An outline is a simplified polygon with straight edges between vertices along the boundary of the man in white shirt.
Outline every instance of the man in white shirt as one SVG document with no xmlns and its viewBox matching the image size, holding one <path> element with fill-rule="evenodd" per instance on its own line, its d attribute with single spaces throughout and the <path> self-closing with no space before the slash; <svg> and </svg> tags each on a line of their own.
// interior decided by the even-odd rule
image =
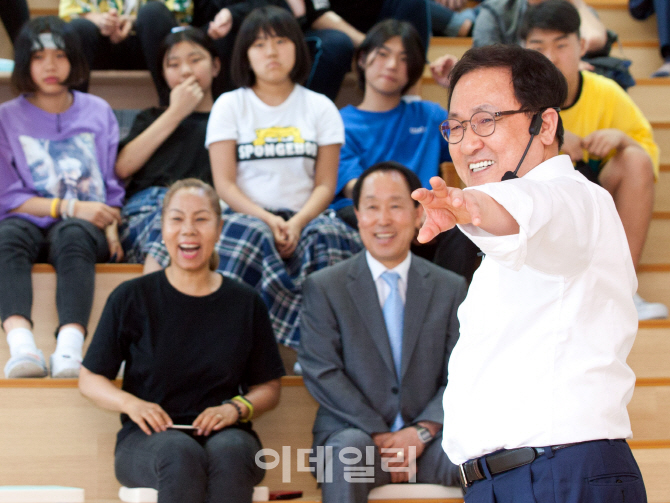
<svg viewBox="0 0 670 503">
<path fill-rule="evenodd" d="M 410 245 L 421 222 L 422 209 L 410 196 L 411 191 L 421 187 L 418 177 L 406 167 L 394 162 L 381 162 L 361 173 L 353 190 L 353 198 L 365 251 L 347 260 L 309 276 L 304 287 L 300 348 L 298 355 L 307 388 L 320 405 L 313 427 L 317 481 L 322 482 L 323 503 L 365 503 L 371 488 L 393 482 L 417 482 L 458 485 L 458 469 L 448 459 L 440 445 L 443 418 L 442 397 L 447 381 L 447 363 L 458 336 L 457 309 L 466 293 L 465 279 L 410 253 Z M 390 460 L 402 450 L 402 463 L 381 463 Z"/>
<path fill-rule="evenodd" d="M 425 207 L 427 218 L 418 238 L 422 242 L 456 225 L 487 254 L 471 283 L 469 294 L 459 310 L 461 337 L 449 364 L 449 384 L 444 397 L 444 447 L 450 459 L 458 465 L 467 490 L 466 502 L 548 501 L 561 502 L 647 501 L 642 477 L 625 439 L 632 436 L 626 406 L 632 395 L 636 377 L 625 362 L 637 331 L 637 317 L 632 297 L 638 285 L 623 228 L 610 194 L 575 171 L 568 156 L 558 156 L 564 130 L 557 109 L 565 100 L 567 86 L 560 72 L 542 55 L 519 47 L 491 46 L 470 50 L 453 69 L 448 121 L 442 126 L 457 171 L 468 189 L 449 188 L 438 178 L 431 179 L 432 190 L 420 189 L 412 194 Z"/>
</svg>

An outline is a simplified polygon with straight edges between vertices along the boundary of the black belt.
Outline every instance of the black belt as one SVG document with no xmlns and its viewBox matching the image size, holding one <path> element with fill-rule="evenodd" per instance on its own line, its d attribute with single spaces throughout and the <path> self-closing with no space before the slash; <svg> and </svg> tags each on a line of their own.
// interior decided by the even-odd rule
<svg viewBox="0 0 670 503">
<path fill-rule="evenodd" d="M 506 450 L 471 460 L 463 464 L 459 465 L 459 472 L 462 486 L 467 488 L 474 482 L 485 479 L 486 476 L 482 467 L 485 462 L 491 475 L 495 475 L 504 472 L 532 463 L 538 457 L 544 455 L 546 448 L 524 447 L 521 448 Z M 569 443 L 550 447 L 552 451 L 558 450 L 578 444 L 576 443 Z"/>
</svg>

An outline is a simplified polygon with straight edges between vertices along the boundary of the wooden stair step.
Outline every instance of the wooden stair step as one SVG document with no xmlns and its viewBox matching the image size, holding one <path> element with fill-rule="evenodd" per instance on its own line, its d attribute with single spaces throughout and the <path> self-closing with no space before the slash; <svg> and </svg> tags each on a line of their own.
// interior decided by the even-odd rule
<svg viewBox="0 0 670 503">
<path fill-rule="evenodd" d="M 667 327 L 650 327 L 643 325 L 639 328 L 635 341 L 628 358 L 627 363 L 635 373 L 638 379 L 647 379 L 670 378 L 670 358 L 667 357 L 670 353 L 670 322 Z M 665 436 L 670 436 L 670 429 Z"/>
<path fill-rule="evenodd" d="M 670 267 L 666 270 L 651 270 L 641 267 L 637 274 L 639 283 L 638 292 L 645 300 L 652 302 L 660 302 L 670 307 Z"/>
</svg>

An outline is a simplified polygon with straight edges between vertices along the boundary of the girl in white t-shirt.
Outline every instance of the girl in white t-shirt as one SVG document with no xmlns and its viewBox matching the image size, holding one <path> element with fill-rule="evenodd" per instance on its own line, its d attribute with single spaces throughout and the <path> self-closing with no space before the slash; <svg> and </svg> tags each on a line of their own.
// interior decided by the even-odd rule
<svg viewBox="0 0 670 503">
<path fill-rule="evenodd" d="M 332 201 L 336 184 L 340 148 L 344 140 L 344 126 L 335 105 L 326 97 L 306 89 L 299 84 L 308 77 L 310 69 L 308 51 L 298 24 L 287 10 L 274 7 L 264 7 L 253 11 L 241 26 L 232 55 L 232 78 L 240 88 L 220 96 L 213 107 L 207 129 L 206 145 L 209 149 L 213 178 L 217 192 L 228 207 L 223 234 L 218 247 L 223 271 L 240 278 L 258 288 L 269 307 L 276 335 L 280 342 L 295 347 L 299 341 L 298 328 L 302 281 L 310 272 L 334 264 L 360 250 L 362 246 L 357 233 L 330 214 L 322 214 Z"/>
</svg>

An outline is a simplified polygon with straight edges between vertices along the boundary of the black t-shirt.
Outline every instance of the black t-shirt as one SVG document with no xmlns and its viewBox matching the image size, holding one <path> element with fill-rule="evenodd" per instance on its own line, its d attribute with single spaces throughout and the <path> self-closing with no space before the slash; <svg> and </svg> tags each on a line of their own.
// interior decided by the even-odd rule
<svg viewBox="0 0 670 503">
<path fill-rule="evenodd" d="M 205 408 L 219 405 L 224 401 L 247 391 L 248 387 L 279 378 L 284 372 L 266 307 L 259 295 L 251 287 L 225 277 L 218 291 L 203 297 L 194 297 L 181 293 L 170 284 L 164 270 L 122 283 L 112 292 L 105 306 L 93 339 L 82 365 L 92 372 L 112 379 L 116 377 L 122 361 L 126 361 L 122 389 L 144 400 L 159 404 L 176 424 L 191 424 Z M 122 415 L 123 428 L 119 434 L 119 441 L 136 425 L 126 415 Z"/>
<path fill-rule="evenodd" d="M 208 150 L 204 146 L 205 142 L 207 122 L 209 117 L 209 112 L 194 112 L 181 122 L 172 134 L 159 147 L 144 165 L 136 173 L 131 176 L 126 188 L 126 194 L 127 198 L 147 188 L 157 186 L 166 187 L 179 180 L 191 177 L 197 178 L 208 183 L 213 184 Z M 135 119 L 128 135 L 119 145 L 119 151 L 148 128 L 165 110 L 161 108 L 150 108 L 139 113 Z"/>
</svg>

